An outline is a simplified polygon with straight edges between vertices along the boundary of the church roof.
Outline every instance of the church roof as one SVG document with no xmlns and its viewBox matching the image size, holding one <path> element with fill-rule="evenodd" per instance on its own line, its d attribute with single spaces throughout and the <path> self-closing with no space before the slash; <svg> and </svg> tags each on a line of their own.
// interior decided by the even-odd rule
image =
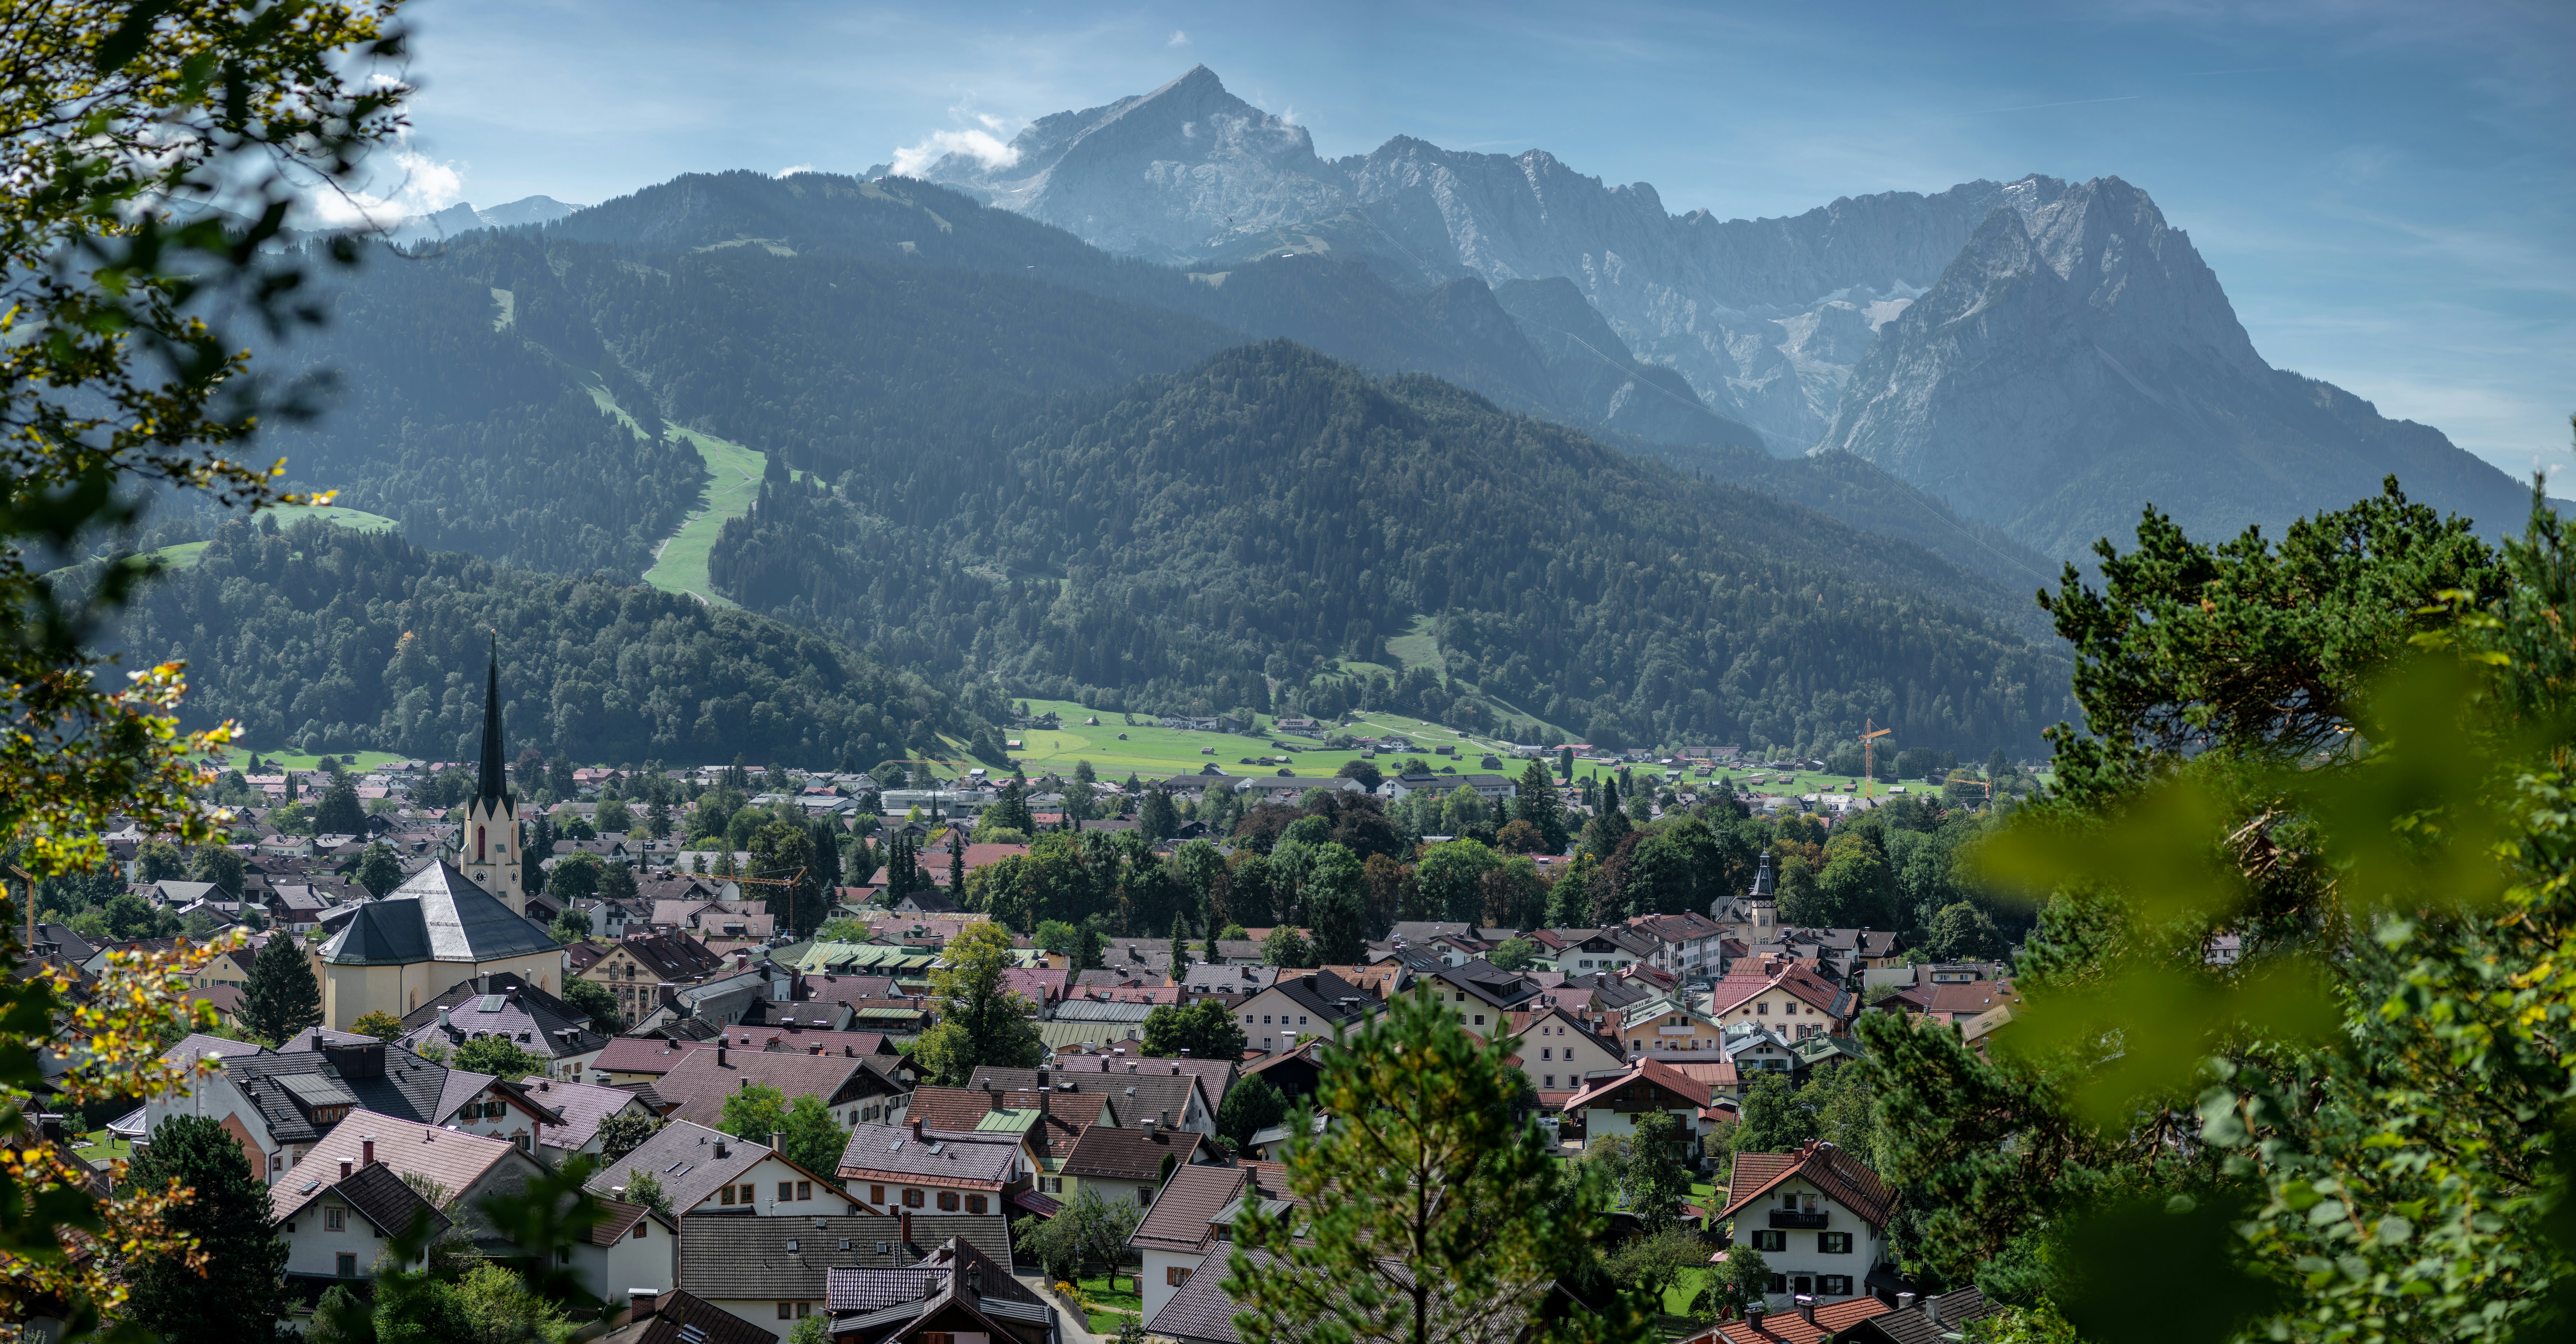
<svg viewBox="0 0 2576 1344">
<path fill-rule="evenodd" d="M 482 962 L 520 955 L 559 950 L 561 945 L 535 923 L 518 915 L 443 859 L 427 865 L 380 900 L 361 904 L 345 927 L 324 944 L 321 955 L 323 962 L 336 965 L 401 965 L 432 961 Z"/>
<path fill-rule="evenodd" d="M 505 771 L 502 715 L 497 686 L 497 647 L 496 643 L 487 672 L 487 699 L 478 775 L 478 794 L 481 799 L 501 805 L 499 810 L 506 813 L 512 812 Z"/>
</svg>

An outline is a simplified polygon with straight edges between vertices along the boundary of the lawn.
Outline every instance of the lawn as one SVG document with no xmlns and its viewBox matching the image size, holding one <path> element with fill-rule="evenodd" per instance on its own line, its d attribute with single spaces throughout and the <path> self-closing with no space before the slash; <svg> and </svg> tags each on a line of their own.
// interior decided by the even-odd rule
<svg viewBox="0 0 2576 1344">
<path fill-rule="evenodd" d="M 670 430 L 696 447 L 711 477 L 701 505 L 657 551 L 655 564 L 644 576 L 647 583 L 664 590 L 690 593 L 717 606 L 736 605 L 712 592 L 708 563 L 711 547 L 725 521 L 744 515 L 756 499 L 766 460 L 764 454 L 698 431 L 672 426 Z"/>
<path fill-rule="evenodd" d="M 291 754 L 260 750 L 258 754 L 264 771 L 273 772 L 281 768 L 302 771 L 318 770 L 321 757 L 317 754 Z M 412 759 L 399 754 L 380 751 L 360 751 L 352 753 L 334 753 L 336 757 L 354 755 L 356 761 L 355 770 L 362 772 L 389 763 Z M 223 753 L 222 768 L 246 770 L 253 748 L 236 746 Z"/>
<path fill-rule="evenodd" d="M 1089 1300 L 1088 1327 L 1094 1334 L 1107 1338 L 1115 1338 L 1125 1322 L 1142 1315 L 1142 1304 L 1133 1269 L 1114 1274 L 1098 1274 L 1080 1277 L 1075 1281 Z"/>
<path fill-rule="evenodd" d="M 262 511 L 272 516 L 282 530 L 310 516 L 356 530 L 372 532 L 395 529 L 399 524 L 392 518 L 359 510 L 334 506 L 280 506 Z M 173 568 L 188 568 L 196 563 L 210 542 L 198 541 L 160 548 L 154 555 Z"/>
<path fill-rule="evenodd" d="M 1320 781 L 1333 777 L 1344 763 L 1362 758 L 1360 751 L 1326 751 L 1319 740 L 1270 734 L 1255 736 L 1184 731 L 1153 726 L 1153 715 L 1136 715 L 1132 724 L 1119 712 L 1090 710 L 1070 701 L 1025 700 L 1033 716 L 1053 710 L 1063 722 L 1061 730 L 1006 730 L 1004 735 L 1023 744 L 1010 754 L 1031 776 L 1052 772 L 1069 776 L 1079 761 L 1088 759 L 1101 778 L 1121 781 L 1131 772 L 1145 780 L 1195 772 L 1212 761 L 1231 777 L 1276 776 L 1280 766 L 1242 765 L 1243 757 L 1286 757 L 1295 776 Z M 1500 773 L 1516 776 L 1525 764 L 1494 744 L 1416 718 L 1373 712 L 1333 732 L 1355 736 L 1405 735 L 1417 745 L 1413 753 L 1377 756 L 1379 769 L 1391 773 L 1407 755 L 1418 756 L 1436 770 L 1451 765 L 1460 773 Z M 1443 758 L 1432 751 L 1438 745 L 1450 745 L 1463 754 Z M 1486 768 L 1477 763 L 1486 754 L 1495 755 L 1500 767 Z"/>
<path fill-rule="evenodd" d="M 81 1135 L 74 1151 L 81 1157 L 93 1163 L 102 1164 L 116 1160 L 131 1160 L 134 1155 L 129 1142 L 102 1129 Z"/>
</svg>

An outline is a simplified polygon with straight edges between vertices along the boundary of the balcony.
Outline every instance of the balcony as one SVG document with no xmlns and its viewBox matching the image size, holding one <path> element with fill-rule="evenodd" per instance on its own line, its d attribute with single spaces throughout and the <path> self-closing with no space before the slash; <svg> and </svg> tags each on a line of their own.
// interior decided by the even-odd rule
<svg viewBox="0 0 2576 1344">
<path fill-rule="evenodd" d="M 1769 1227 L 1776 1229 L 1796 1229 L 1821 1230 L 1828 1226 L 1828 1214 L 1820 1211 L 1814 1212 L 1776 1208 L 1769 1211 Z"/>
</svg>

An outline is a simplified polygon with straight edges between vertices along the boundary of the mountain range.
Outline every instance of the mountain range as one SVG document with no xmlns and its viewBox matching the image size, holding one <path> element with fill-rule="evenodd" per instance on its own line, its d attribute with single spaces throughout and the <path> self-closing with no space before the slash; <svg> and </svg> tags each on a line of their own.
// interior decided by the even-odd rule
<svg viewBox="0 0 2576 1344">
<path fill-rule="evenodd" d="M 1776 455 L 1850 451 L 2050 556 L 2078 557 L 2096 537 L 2122 537 L 2151 503 L 2203 538 L 2266 525 L 2372 493 L 2393 472 L 2416 497 L 2500 529 L 2519 528 L 2529 489 L 2420 424 L 2388 420 L 2351 393 L 2269 367 L 2252 348 L 2212 272 L 2144 193 L 2114 177 L 2073 184 L 2045 176 L 1840 199 L 1791 218 L 1721 220 L 1705 209 L 1672 215 L 1649 184 L 1609 186 L 1536 149 L 1514 156 L 1453 151 L 1401 135 L 1365 155 L 1323 159 L 1304 128 L 1241 101 L 1203 66 L 1150 93 L 1036 120 L 997 157 L 950 153 L 923 175 L 1126 256 L 1209 270 L 1277 254 L 1355 258 L 1402 284 L 1567 282 L 1636 361 L 1675 372 L 1713 412 L 1755 427 Z"/>
</svg>

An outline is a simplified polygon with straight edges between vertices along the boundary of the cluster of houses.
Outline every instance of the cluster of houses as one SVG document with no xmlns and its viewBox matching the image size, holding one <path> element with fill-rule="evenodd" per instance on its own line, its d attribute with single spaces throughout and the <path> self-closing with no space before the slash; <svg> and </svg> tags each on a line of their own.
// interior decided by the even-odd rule
<svg viewBox="0 0 2576 1344">
<path fill-rule="evenodd" d="M 1112 938 L 1093 967 L 1021 941 L 1007 975 L 1046 1048 L 1038 1068 L 981 1067 L 960 1087 L 925 1080 L 906 1049 L 943 1011 L 930 983 L 948 942 L 979 919 L 925 893 L 884 905 L 866 882 L 839 893 L 864 936 L 788 943 L 756 889 L 612 834 L 569 843 L 640 868 L 635 897 L 575 905 L 592 937 L 560 942 L 565 910 L 524 891 L 495 715 L 485 737 L 482 784 L 457 823 L 387 830 L 410 874 L 381 899 L 337 885 L 312 908 L 280 906 L 346 848 L 255 858 L 258 899 L 289 912 L 264 937 L 304 937 L 322 998 L 322 1023 L 272 1047 L 194 1035 L 171 1048 L 175 1058 L 218 1057 L 220 1070 L 186 1094 L 151 1099 L 110 1126 L 140 1148 L 174 1114 L 217 1120 L 265 1180 L 299 1302 L 381 1272 L 390 1238 L 419 1221 L 494 1256 L 534 1255 L 481 1204 L 580 1154 L 602 1161 L 589 1186 L 609 1218 L 561 1255 L 597 1297 L 626 1304 L 615 1337 L 650 1344 L 760 1344 L 820 1314 L 831 1337 L 863 1344 L 1051 1344 L 1077 1339 L 1082 1318 L 1036 1276 L 1011 1227 L 1094 1197 L 1140 1210 L 1130 1244 L 1148 1332 L 1180 1341 L 1235 1341 L 1220 1270 L 1234 1219 L 1295 1200 L 1274 1160 L 1291 1138 L 1285 1126 L 1219 1138 L 1226 1097 L 1256 1077 L 1292 1100 L 1313 1095 L 1331 1041 L 1411 994 L 1440 1005 L 1477 1037 L 1512 1036 L 1538 1124 L 1570 1155 L 1657 1112 L 1675 1117 L 1696 1161 L 1766 1074 L 1793 1081 L 1860 1053 L 1850 1028 L 1862 1012 L 1897 1011 L 1947 1022 L 1974 1041 L 2009 1020 L 2015 995 L 2001 964 L 1926 963 L 1886 932 L 1781 925 L 1766 859 L 1751 889 L 1701 914 L 1649 915 L 1598 928 L 1504 929 L 1402 922 L 1350 964 L 1295 969 L 1266 964 L 1261 930 L 1175 955 L 1168 939 Z M 1723 1199 L 1688 1211 L 1720 1232 L 1711 1254 L 1757 1248 L 1774 1276 L 1763 1311 L 1717 1328 L 1724 1339 L 1936 1338 L 1980 1308 L 1958 1294 L 1919 1300 L 1886 1254 L 1894 1197 L 1857 1156 L 1818 1143 L 1792 1154 L 1737 1156 Z M 781 1134 L 727 1133 L 726 1101 L 757 1085 L 818 1101 L 848 1138 L 829 1161 Z M 1246 1038 L 1239 1058 L 1147 1057 L 1146 1021 L 1157 1009 L 1220 1003 Z M 44 924 L 33 954 L 95 973 L 109 948 Z M 460 1068 L 472 1042 L 506 1040 L 536 1063 L 522 1078 Z M 221 1008 L 250 973 L 249 950 L 218 958 L 197 989 Z M 1509 792 L 1505 776 L 1440 774 L 1380 786 Z M 969 871 L 1018 847 L 965 844 L 956 860 Z M 1167 782 L 1249 790 L 1269 781 L 1204 774 Z M 218 896 L 161 882 L 166 902 Z"/>
</svg>

